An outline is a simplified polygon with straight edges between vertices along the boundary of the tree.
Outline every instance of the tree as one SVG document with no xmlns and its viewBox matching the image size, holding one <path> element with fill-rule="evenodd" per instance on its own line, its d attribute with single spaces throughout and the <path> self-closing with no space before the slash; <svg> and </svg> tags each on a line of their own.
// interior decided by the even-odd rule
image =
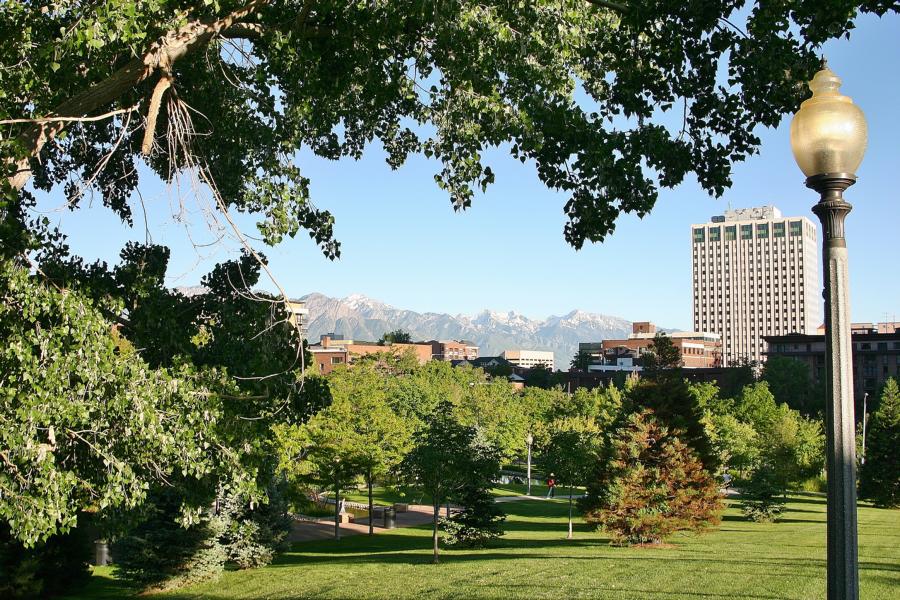
<svg viewBox="0 0 900 600">
<path fill-rule="evenodd" d="M 152 485 L 164 485 L 174 471 L 192 482 L 193 497 L 184 498 L 184 508 L 201 506 L 209 497 L 199 492 L 213 493 L 219 478 L 227 479 L 235 490 L 257 491 L 252 470 L 230 443 L 239 432 L 226 416 L 232 412 L 225 397 L 240 398 L 239 392 L 220 370 L 197 370 L 188 364 L 152 369 L 103 315 L 118 309 L 114 301 L 93 301 L 78 290 L 62 290 L 48 285 L 7 262 L 0 263 L 0 413 L 9 416 L 0 422 L 0 517 L 9 523 L 13 536 L 29 546 L 74 527 L 81 511 L 139 506 Z"/>
<path fill-rule="evenodd" d="M 338 254 L 329 214 L 312 207 L 309 182 L 290 159 L 304 146 L 323 157 L 360 156 L 366 143 L 377 137 L 395 168 L 414 152 L 441 162 L 436 179 L 458 210 L 470 206 L 475 190 L 492 184 L 495 175 L 483 161 L 485 147 L 507 145 L 515 158 L 534 163 L 544 184 L 567 193 L 565 238 L 576 247 L 609 235 L 620 212 L 644 215 L 654 207 L 659 187 L 674 187 L 693 171 L 704 189 L 719 196 L 730 183 L 731 166 L 758 151 L 757 126 L 775 126 L 805 95 L 802 86 L 818 65 L 816 52 L 824 41 L 846 35 L 855 25 L 850 15 L 896 11 L 893 2 L 860 2 L 825 12 L 815 3 L 753 3 L 745 23 L 732 24 L 735 3 L 643 7 L 593 0 L 527 3 L 513 7 L 504 2 L 378 2 L 362 4 L 263 0 L 122 2 L 100 12 L 83 3 L 64 2 L 46 6 L 14 0 L 0 14 L 4 75 L 0 106 L 5 128 L 0 156 L 7 169 L 2 214 L 4 250 L 15 254 L 34 239 L 25 223 L 29 194 L 19 194 L 30 177 L 39 189 L 48 189 L 78 173 L 103 195 L 104 203 L 129 221 L 128 194 L 140 184 L 135 162 L 142 161 L 163 178 L 193 167 L 217 194 L 220 206 L 264 213 L 259 229 L 270 243 L 306 228 L 330 257 Z M 660 113 L 684 114 L 679 125 L 667 127 Z M 67 189 L 73 206 L 84 196 L 78 185 Z M 590 110 L 575 101 L 578 92 L 590 98 Z M 187 105 L 207 118 L 193 123 Z M 606 124 L 620 114 L 630 120 Z M 728 72 L 727 86 L 716 75 Z"/>
<path fill-rule="evenodd" d="M 900 447 L 900 388 L 895 378 L 889 378 L 885 383 L 881 396 L 878 410 L 872 414 L 867 433 L 865 462 L 860 469 L 860 495 L 873 501 L 877 506 L 892 507 L 900 507 L 900 457 L 897 452 Z"/>
<path fill-rule="evenodd" d="M 718 522 L 723 507 L 716 483 L 690 448 L 678 439 L 677 434 L 662 426 L 649 411 L 634 412 L 609 438 L 583 504 L 586 509 L 586 520 L 596 526 L 603 527 L 612 537 L 614 543 L 631 544 L 658 544 L 674 532 L 680 530 L 701 531 Z"/>
<path fill-rule="evenodd" d="M 599 457 L 602 444 L 599 426 L 590 418 L 570 418 L 553 421 L 549 426 L 549 441 L 541 448 L 542 462 L 545 472 L 554 474 L 558 481 L 569 488 L 568 527 L 567 539 L 573 539 L 572 511 L 573 507 L 573 487 L 587 484 L 589 476 Z"/>
<path fill-rule="evenodd" d="M 570 362 L 570 369 L 583 372 L 586 372 L 591 362 L 591 355 L 587 351 L 579 350 Z"/>
<path fill-rule="evenodd" d="M 649 379 L 676 378 L 680 378 L 680 370 L 683 366 L 683 361 L 680 350 L 676 347 L 671 338 L 661 332 L 656 334 L 646 351 L 642 356 L 643 375 Z"/>
<path fill-rule="evenodd" d="M 438 405 L 432 414 L 427 417 L 423 427 L 415 436 L 414 446 L 404 460 L 402 469 L 409 481 L 414 482 L 431 498 L 433 509 L 433 563 L 439 563 L 438 531 L 440 506 L 473 483 L 489 482 L 496 478 L 500 467 L 496 451 L 487 453 L 479 442 L 476 428 L 459 424 L 453 417 L 453 405 L 445 401 Z"/>
<path fill-rule="evenodd" d="M 326 418 L 344 419 L 345 423 L 334 423 L 335 427 L 346 432 L 349 437 L 344 440 L 350 449 L 345 458 L 358 466 L 366 482 L 368 492 L 369 526 L 369 535 L 373 535 L 374 520 L 373 485 L 375 479 L 386 474 L 400 462 L 409 448 L 411 440 L 411 429 L 407 422 L 395 414 L 388 402 L 387 385 L 383 377 L 369 364 L 360 364 L 351 369 L 340 369 L 333 372 L 330 378 L 330 387 L 333 397 L 332 405 L 321 414 Z"/>
<path fill-rule="evenodd" d="M 334 520 L 334 538 L 340 540 L 340 495 L 350 482 L 361 473 L 361 467 L 357 461 L 358 440 L 352 424 L 353 410 L 349 402 L 334 402 L 302 424 L 284 424 L 275 427 L 280 470 L 297 483 L 333 490 L 335 507 Z"/>
<path fill-rule="evenodd" d="M 401 329 L 396 329 L 396 330 L 384 333 L 379 341 L 379 345 L 389 345 L 395 343 L 407 344 L 412 343 L 411 335 L 407 332 Z"/>
<path fill-rule="evenodd" d="M 818 396 L 811 380 L 808 365 L 801 361 L 787 357 L 775 355 L 768 358 L 763 369 L 761 379 L 769 384 L 769 388 L 777 402 L 783 403 L 807 416 L 820 416 L 824 411 L 824 396 Z"/>
<path fill-rule="evenodd" d="M 693 386 L 680 377 L 663 372 L 659 378 L 643 378 L 631 384 L 626 392 L 627 405 L 622 414 L 622 419 L 628 419 L 631 412 L 649 409 L 660 424 L 671 430 L 677 430 L 679 439 L 693 450 L 710 473 L 715 473 L 719 466 L 719 458 L 715 451 L 706 425 L 702 394 L 698 394 Z"/>
<path fill-rule="evenodd" d="M 445 533 L 445 543 L 452 546 L 467 547 L 483 547 L 491 540 L 504 534 L 502 526 L 506 515 L 491 493 L 494 477 L 499 471 L 499 454 L 496 447 L 481 435 L 476 435 L 466 450 L 467 457 L 474 463 L 485 466 L 472 472 L 463 485 L 457 496 L 462 508 L 455 514 L 441 521 L 441 525 Z"/>
<path fill-rule="evenodd" d="M 555 373 L 543 364 L 537 364 L 527 370 L 524 375 L 526 386 L 543 388 L 544 389 L 550 389 L 563 384 L 565 380 L 565 375 L 560 372 Z"/>
</svg>

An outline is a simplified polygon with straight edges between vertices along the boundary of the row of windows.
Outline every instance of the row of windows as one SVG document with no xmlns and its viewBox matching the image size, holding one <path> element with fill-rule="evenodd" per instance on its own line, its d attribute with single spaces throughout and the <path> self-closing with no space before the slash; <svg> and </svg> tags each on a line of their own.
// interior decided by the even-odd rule
<svg viewBox="0 0 900 600">
<path fill-rule="evenodd" d="M 773 238 L 785 238 L 786 231 L 784 222 L 772 223 L 771 233 Z M 770 231 L 769 223 L 756 224 L 756 239 L 768 239 Z M 740 240 L 753 240 L 753 224 L 740 225 Z M 802 221 L 790 221 L 788 230 L 791 237 L 798 237 L 802 235 Z M 735 241 L 737 234 L 737 226 L 724 226 L 724 241 Z M 706 228 L 694 228 L 693 233 L 693 243 L 701 243 L 706 241 Z M 709 241 L 714 242 L 721 241 L 722 226 L 709 227 Z"/>
</svg>

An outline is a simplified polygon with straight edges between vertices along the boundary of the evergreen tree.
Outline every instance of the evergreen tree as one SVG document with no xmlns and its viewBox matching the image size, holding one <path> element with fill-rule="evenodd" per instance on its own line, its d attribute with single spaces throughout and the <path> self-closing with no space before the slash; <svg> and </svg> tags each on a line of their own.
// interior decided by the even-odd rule
<svg viewBox="0 0 900 600">
<path fill-rule="evenodd" d="M 694 451 L 706 469 L 713 473 L 718 469 L 719 459 L 704 421 L 704 412 L 701 406 L 701 400 L 686 381 L 679 377 L 671 377 L 666 375 L 656 379 L 642 379 L 632 384 L 627 392 L 627 398 L 632 409 L 637 410 L 650 410 L 657 421 L 670 430 L 679 430 L 679 439 Z"/>
<path fill-rule="evenodd" d="M 871 499 L 876 505 L 884 507 L 900 507 L 900 389 L 896 379 L 891 378 L 886 381 L 883 389 L 878 410 L 872 415 L 867 432 L 865 461 L 860 470 L 860 497 Z"/>
<path fill-rule="evenodd" d="M 604 528 L 617 544 L 659 543 L 674 532 L 681 530 L 700 531 L 718 523 L 723 506 L 716 483 L 692 450 L 648 411 L 632 413 L 608 440 L 596 473 L 583 504 L 586 509 L 586 520 L 593 525 Z"/>
</svg>

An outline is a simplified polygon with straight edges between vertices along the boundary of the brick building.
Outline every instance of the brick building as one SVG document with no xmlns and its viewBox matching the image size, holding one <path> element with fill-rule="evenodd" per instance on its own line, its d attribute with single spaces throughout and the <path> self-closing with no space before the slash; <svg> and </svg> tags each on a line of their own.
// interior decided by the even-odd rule
<svg viewBox="0 0 900 600">
<path fill-rule="evenodd" d="M 620 370 L 639 370 L 643 354 L 647 352 L 657 333 L 657 327 L 652 322 L 634 322 L 633 332 L 628 338 L 607 340 L 579 344 L 579 351 L 587 353 L 590 357 L 589 371 Z M 722 366 L 722 349 L 721 338 L 717 334 L 706 332 L 675 332 L 666 334 L 680 353 L 685 368 L 712 368 Z"/>
<path fill-rule="evenodd" d="M 900 323 L 856 323 L 851 325 L 851 340 L 853 363 L 853 387 L 856 400 L 860 403 L 864 393 L 868 393 L 870 397 L 878 392 L 888 377 L 900 378 Z M 778 336 L 764 336 L 767 346 L 766 355 L 787 357 L 802 361 L 808 366 L 811 377 L 815 383 L 823 383 L 826 377 L 825 342 L 824 328 L 821 328 L 822 333 L 814 335 L 793 334 Z"/>
<path fill-rule="evenodd" d="M 386 345 L 380 345 L 375 342 L 368 342 L 345 339 L 341 336 L 331 333 L 321 336 L 318 344 L 310 345 L 308 348 L 311 353 L 320 373 L 325 374 L 329 373 L 337 366 L 341 364 L 352 363 L 355 358 L 371 354 L 388 352 L 395 353 L 401 353 L 412 351 L 420 365 L 432 360 L 432 345 L 426 342 L 413 344 L 399 343 L 393 343 Z"/>
<path fill-rule="evenodd" d="M 479 347 L 472 342 L 465 340 L 431 340 L 422 344 L 430 344 L 431 350 L 431 357 L 435 360 L 449 361 L 458 360 L 472 360 L 478 358 Z"/>
</svg>

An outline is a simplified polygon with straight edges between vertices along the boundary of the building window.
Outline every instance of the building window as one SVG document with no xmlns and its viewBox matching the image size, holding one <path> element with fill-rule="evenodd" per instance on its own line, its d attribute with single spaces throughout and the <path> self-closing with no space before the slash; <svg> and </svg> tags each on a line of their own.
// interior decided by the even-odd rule
<svg viewBox="0 0 900 600">
<path fill-rule="evenodd" d="M 782 221 L 781 223 L 773 223 L 773 238 L 785 238 L 785 225 Z"/>
<path fill-rule="evenodd" d="M 694 243 L 701 243 L 705 241 L 704 229 L 700 228 L 693 229 L 693 239 Z"/>
<path fill-rule="evenodd" d="M 789 223 L 790 233 L 790 237 L 796 237 L 801 236 L 802 232 L 802 222 L 798 221 L 793 221 Z"/>
<path fill-rule="evenodd" d="M 710 241 L 718 242 L 720 239 L 721 230 L 720 227 L 713 227 L 709 229 L 709 237 Z"/>
<path fill-rule="evenodd" d="M 764 239 L 768 238 L 769 228 L 767 223 L 763 224 L 758 224 L 756 230 L 757 235 L 757 239 Z"/>
<path fill-rule="evenodd" d="M 748 240 L 752 239 L 752 225 L 741 225 L 741 240 Z"/>
<path fill-rule="evenodd" d="M 734 241 L 736 238 L 736 226 L 725 226 L 725 241 Z"/>
</svg>

